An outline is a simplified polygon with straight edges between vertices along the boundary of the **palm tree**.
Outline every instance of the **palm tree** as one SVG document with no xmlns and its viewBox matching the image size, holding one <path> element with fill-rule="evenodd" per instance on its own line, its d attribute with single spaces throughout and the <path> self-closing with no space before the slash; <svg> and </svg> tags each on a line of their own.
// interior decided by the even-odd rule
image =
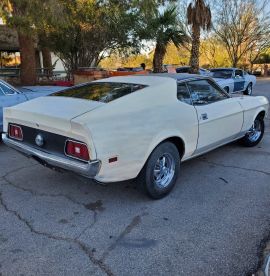
<svg viewBox="0 0 270 276">
<path fill-rule="evenodd" d="M 153 64 L 153 68 L 155 73 L 163 72 L 163 62 L 167 47 L 169 43 L 173 43 L 177 48 L 187 41 L 187 37 L 183 30 L 181 23 L 178 18 L 177 9 L 175 5 L 168 5 L 162 12 L 158 9 L 152 14 L 151 18 L 147 20 L 148 22 L 146 31 L 149 36 L 150 33 L 150 39 L 154 41 L 156 45 L 154 53 Z"/>
<path fill-rule="evenodd" d="M 189 4 L 188 8 L 187 9 L 187 14 L 188 24 L 192 26 L 192 45 L 190 61 L 191 71 L 193 73 L 198 73 L 199 69 L 199 59 L 200 41 L 200 37 L 201 29 L 209 31 L 210 30 L 212 25 L 211 21 L 212 21 L 211 11 L 209 5 L 206 5 L 205 1 L 203 0 L 193 0 L 193 2 Z"/>
</svg>

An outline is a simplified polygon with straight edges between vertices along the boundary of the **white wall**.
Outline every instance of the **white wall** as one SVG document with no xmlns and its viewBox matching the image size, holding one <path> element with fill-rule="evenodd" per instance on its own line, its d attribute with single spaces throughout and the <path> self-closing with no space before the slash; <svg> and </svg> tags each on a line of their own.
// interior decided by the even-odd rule
<svg viewBox="0 0 270 276">
<path fill-rule="evenodd" d="M 52 60 L 52 64 L 53 64 L 57 61 L 56 65 L 55 63 L 55 69 L 53 70 L 58 71 L 65 71 L 62 61 L 53 53 L 51 53 Z"/>
</svg>

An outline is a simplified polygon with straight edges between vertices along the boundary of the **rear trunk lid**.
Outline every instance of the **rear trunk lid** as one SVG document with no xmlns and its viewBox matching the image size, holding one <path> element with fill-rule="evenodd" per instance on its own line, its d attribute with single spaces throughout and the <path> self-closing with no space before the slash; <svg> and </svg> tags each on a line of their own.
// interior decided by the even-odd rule
<svg viewBox="0 0 270 276">
<path fill-rule="evenodd" d="M 85 113 L 102 106 L 105 103 L 103 103 L 75 98 L 61 97 L 47 96 L 49 97 L 40 97 L 13 107 L 7 108 L 4 111 L 5 120 L 8 122 L 14 122 L 31 127 L 38 128 L 51 132 L 58 133 L 67 133 L 71 131 L 71 120 Z"/>
</svg>

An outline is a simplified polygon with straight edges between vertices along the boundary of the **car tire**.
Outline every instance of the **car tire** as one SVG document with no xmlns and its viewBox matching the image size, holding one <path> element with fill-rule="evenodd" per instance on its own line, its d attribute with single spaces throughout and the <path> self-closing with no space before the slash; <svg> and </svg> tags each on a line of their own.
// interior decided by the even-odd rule
<svg viewBox="0 0 270 276">
<path fill-rule="evenodd" d="M 163 142 L 155 148 L 149 157 L 147 161 L 139 175 L 137 181 L 140 190 L 147 194 L 150 198 L 155 199 L 160 199 L 168 195 L 173 188 L 176 182 L 179 173 L 180 167 L 180 156 L 179 152 L 177 148 L 173 143 L 169 142 Z"/>
<path fill-rule="evenodd" d="M 249 83 L 245 91 L 244 90 L 244 95 L 248 95 L 251 96 L 253 92 L 253 87 L 252 83 Z"/>
<path fill-rule="evenodd" d="M 240 141 L 244 146 L 249 147 L 253 147 L 257 145 L 262 140 L 264 133 L 265 126 L 264 123 L 264 119 L 262 116 L 258 116 L 254 121 L 253 125 L 249 131 L 246 134 Z"/>
</svg>

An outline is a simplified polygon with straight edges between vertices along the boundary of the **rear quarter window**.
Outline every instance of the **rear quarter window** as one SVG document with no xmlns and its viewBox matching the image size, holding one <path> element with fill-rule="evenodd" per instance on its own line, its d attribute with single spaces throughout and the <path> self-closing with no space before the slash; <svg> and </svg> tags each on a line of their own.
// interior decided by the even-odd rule
<svg viewBox="0 0 270 276">
<path fill-rule="evenodd" d="M 82 99 L 96 101 L 100 102 L 107 103 L 119 98 L 127 95 L 134 92 L 142 89 L 147 86 L 139 84 L 123 83 L 104 82 L 102 83 L 92 83 L 84 85 L 78 86 L 73 87 L 65 90 L 54 93 L 49 96 L 69 97 Z"/>
</svg>

